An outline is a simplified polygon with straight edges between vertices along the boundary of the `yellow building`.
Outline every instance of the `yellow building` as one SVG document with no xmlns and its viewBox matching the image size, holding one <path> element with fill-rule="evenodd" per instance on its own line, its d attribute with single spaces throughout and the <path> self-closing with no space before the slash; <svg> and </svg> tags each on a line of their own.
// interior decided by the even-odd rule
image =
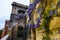
<svg viewBox="0 0 60 40">
<path fill-rule="evenodd" d="M 50 40 L 60 40 L 60 13 L 59 16 L 55 16 L 50 20 L 50 23 L 49 23 L 49 29 L 52 32 L 52 34 L 49 34 Z M 41 29 L 41 30 L 37 30 L 38 28 L 35 29 L 36 31 L 35 35 L 34 36 L 32 31 L 32 40 L 34 40 L 33 37 L 36 36 L 36 38 L 35 38 L 36 40 L 42 40 L 45 31 L 44 29 Z M 47 6 L 46 6 L 46 11 L 49 9 L 49 6 L 51 9 L 55 9 L 56 8 L 56 5 L 59 0 L 52 0 L 53 2 L 52 5 L 50 6 L 50 4 L 47 4 Z M 33 13 L 32 13 L 34 16 L 33 16 L 33 21 L 34 21 L 34 23 L 36 23 L 36 18 L 38 18 L 39 14 L 37 14 L 36 9 L 34 9 Z M 41 6 L 41 4 L 39 2 L 36 7 Z M 60 8 L 58 7 L 57 11 L 58 10 L 58 12 L 60 12 Z M 32 3 L 33 2 L 33 0 L 30 0 L 30 3 Z M 51 1 L 49 0 L 48 3 Z M 55 5 L 54 4 L 55 4 Z M 54 5 L 54 6 L 53 5 Z"/>
</svg>

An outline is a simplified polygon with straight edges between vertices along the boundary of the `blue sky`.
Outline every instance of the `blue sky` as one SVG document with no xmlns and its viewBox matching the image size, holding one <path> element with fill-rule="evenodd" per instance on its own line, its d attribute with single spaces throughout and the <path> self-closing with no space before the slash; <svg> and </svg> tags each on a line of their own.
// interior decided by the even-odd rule
<svg viewBox="0 0 60 40">
<path fill-rule="evenodd" d="M 5 20 L 9 20 L 10 18 L 11 10 L 12 8 L 11 3 L 14 1 L 25 5 L 29 5 L 29 0 L 0 0 L 0 30 L 4 28 L 5 22 Z"/>
</svg>

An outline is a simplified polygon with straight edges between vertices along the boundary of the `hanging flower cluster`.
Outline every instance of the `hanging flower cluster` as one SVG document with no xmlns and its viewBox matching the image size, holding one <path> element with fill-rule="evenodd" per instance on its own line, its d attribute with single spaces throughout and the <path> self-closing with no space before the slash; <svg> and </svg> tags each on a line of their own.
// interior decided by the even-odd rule
<svg viewBox="0 0 60 40">
<path fill-rule="evenodd" d="M 33 15 L 31 14 L 32 12 L 35 8 L 36 4 L 35 3 L 31 3 L 28 8 L 27 10 L 29 18 L 29 21 L 32 19 L 31 17 Z"/>
<path fill-rule="evenodd" d="M 22 18 L 26 19 L 26 14 L 16 14 L 13 16 L 17 19 L 21 19 Z"/>
<path fill-rule="evenodd" d="M 34 2 L 30 4 L 27 10 L 28 15 L 29 17 L 29 21 L 32 19 L 31 17 L 33 15 L 31 14 L 32 12 L 35 8 L 37 3 L 41 1 L 42 0 L 34 0 Z"/>
<path fill-rule="evenodd" d="M 41 9 L 37 10 L 38 14 L 40 12 L 42 12 L 43 8 L 39 8 Z"/>
<path fill-rule="evenodd" d="M 46 37 L 43 36 L 43 38 L 45 38 L 45 40 L 49 40 L 51 38 L 49 37 L 49 33 L 50 33 L 49 31 L 51 31 L 49 30 L 48 23 L 50 21 L 50 18 L 59 12 L 57 11 L 58 10 L 58 8 L 53 9 L 51 8 L 52 0 L 50 2 L 48 0 L 43 0 L 43 2 L 42 3 L 43 5 L 42 6 L 43 8 L 40 8 L 39 10 L 36 11 L 39 13 L 39 18 L 38 17 L 36 21 L 38 22 L 35 24 L 34 23 L 30 23 L 28 24 L 28 27 L 30 27 L 30 28 L 33 27 L 33 28 L 36 28 L 38 27 L 41 26 L 45 28 L 45 33 L 47 34 L 45 35 Z M 28 15 L 30 15 L 29 18 L 31 21 L 32 19 L 30 19 L 31 18 L 31 14 L 32 12 L 35 9 L 37 3 L 40 2 L 41 0 L 34 0 L 34 2 L 30 4 L 34 6 L 31 6 L 31 7 L 29 6 L 30 8 L 29 7 L 27 12 L 28 12 Z M 57 7 L 60 7 L 60 3 L 58 2 Z M 43 21 L 42 24 L 40 24 L 41 23 L 41 20 L 43 16 L 43 20 L 42 20 Z M 44 2 L 45 1 L 45 4 L 43 4 Z M 44 7 L 43 5 L 45 5 Z M 44 39 L 41 39 L 44 40 Z M 41 11 L 43 11 L 41 12 Z M 51 3 L 51 4 L 50 3 Z M 54 4 L 54 3 L 53 4 Z M 33 4 L 34 4 L 34 5 Z M 47 35 L 48 34 L 48 35 Z"/>
<path fill-rule="evenodd" d="M 34 2 L 30 4 L 27 10 L 27 12 L 29 17 L 29 21 L 33 20 L 32 19 L 32 16 L 31 18 L 32 14 L 31 15 L 32 12 L 35 8 L 37 3 L 41 1 L 42 0 L 34 0 Z M 40 22 L 40 18 L 37 19 L 37 24 L 32 23 L 28 24 L 29 29 L 31 27 L 37 28 L 35 27 L 37 27 L 41 24 L 39 24 Z"/>
<path fill-rule="evenodd" d="M 32 11 L 36 8 L 37 3 L 38 3 L 42 0 L 34 0 L 34 2 L 30 4 L 27 10 L 27 11 L 29 18 L 29 23 L 32 19 L 32 13 L 31 15 Z M 41 25 L 40 22 L 41 24 L 42 14 L 40 12 L 44 11 L 43 10 L 43 8 L 41 8 L 38 10 L 37 11 L 39 14 L 39 19 L 38 17 L 36 21 L 38 22 L 36 24 L 32 23 L 30 23 L 29 27 L 32 27 L 32 24 L 34 28 L 36 28 Z M 43 14 L 43 15 L 47 17 L 54 16 L 52 15 L 57 14 L 57 10 L 50 10 L 50 11 Z M 56 5 L 60 5 L 60 3 L 59 3 Z"/>
<path fill-rule="evenodd" d="M 40 2 L 42 0 L 34 0 L 34 4 L 35 2 L 36 4 Z"/>
<path fill-rule="evenodd" d="M 57 5 L 59 8 L 60 6 L 60 0 Z"/>
</svg>

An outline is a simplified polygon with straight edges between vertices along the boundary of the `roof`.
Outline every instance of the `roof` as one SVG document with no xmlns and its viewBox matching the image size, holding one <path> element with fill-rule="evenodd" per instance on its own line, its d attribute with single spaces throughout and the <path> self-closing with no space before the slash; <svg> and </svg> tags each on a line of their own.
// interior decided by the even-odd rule
<svg viewBox="0 0 60 40">
<path fill-rule="evenodd" d="M 13 1 L 12 6 L 22 7 L 27 9 L 28 7 L 29 6 L 25 5 L 15 2 L 14 3 Z"/>
</svg>

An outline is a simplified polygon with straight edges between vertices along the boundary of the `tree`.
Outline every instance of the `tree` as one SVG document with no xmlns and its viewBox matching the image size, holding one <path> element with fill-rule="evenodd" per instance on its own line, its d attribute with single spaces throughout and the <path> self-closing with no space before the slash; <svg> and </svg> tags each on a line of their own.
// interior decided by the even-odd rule
<svg viewBox="0 0 60 40">
<path fill-rule="evenodd" d="M 1 39 L 2 31 L 2 30 L 0 30 L 0 37 Z"/>
</svg>

